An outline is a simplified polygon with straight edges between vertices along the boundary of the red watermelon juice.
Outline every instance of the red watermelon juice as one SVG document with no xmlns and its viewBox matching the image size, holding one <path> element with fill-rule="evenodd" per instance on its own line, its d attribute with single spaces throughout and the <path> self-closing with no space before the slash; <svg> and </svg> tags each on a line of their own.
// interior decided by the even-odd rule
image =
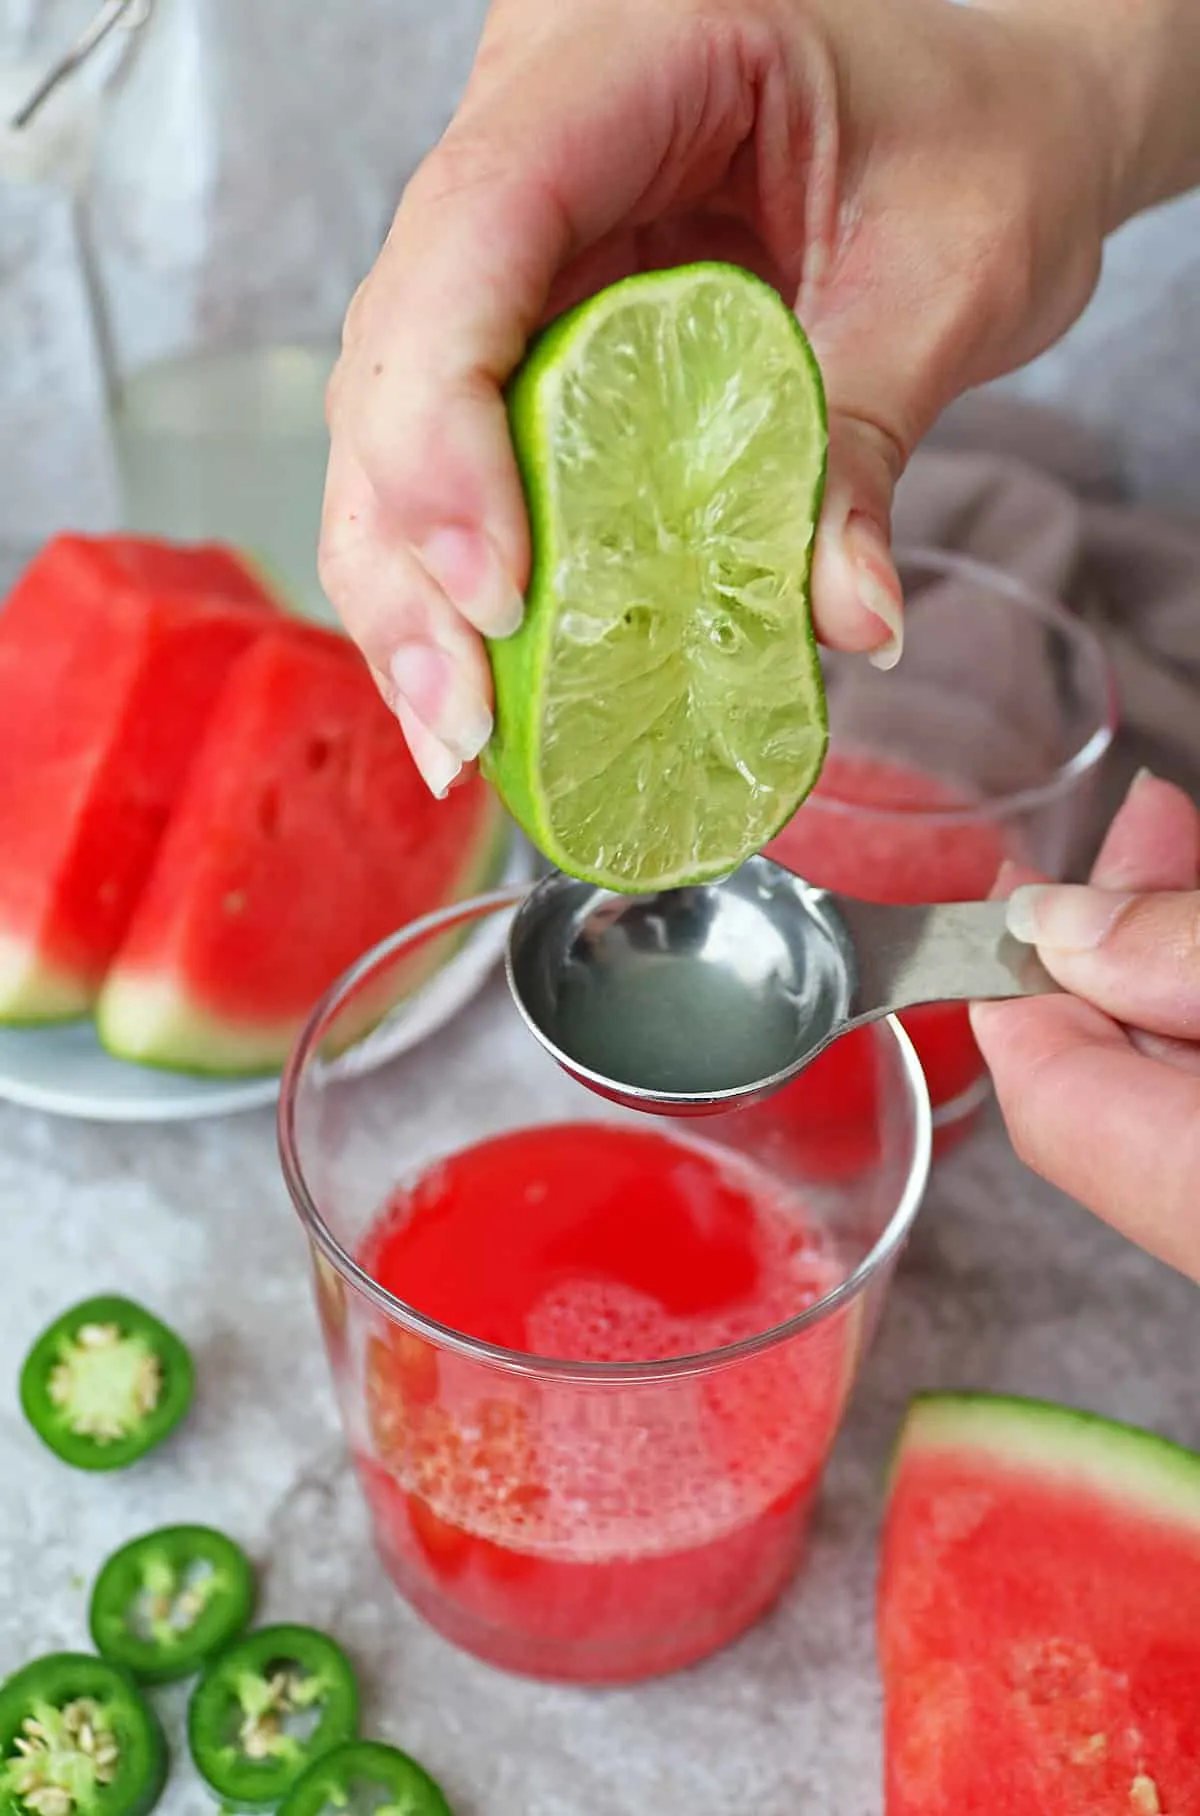
<svg viewBox="0 0 1200 1816">
<path fill-rule="evenodd" d="M 1004 857 L 1018 855 L 1011 829 L 999 819 L 987 817 L 976 798 L 937 777 L 888 758 L 846 749 L 831 751 L 812 796 L 766 851 L 815 884 L 880 903 L 979 900 L 989 895 Z M 983 1063 L 971 1032 L 966 1004 L 929 1004 L 905 1012 L 900 1018 L 913 1040 L 926 1075 L 935 1116 L 952 1123 L 956 1107 L 983 1079 Z M 870 1080 L 864 1073 L 865 1042 L 854 1034 L 840 1042 L 818 1063 L 831 1142 L 835 1128 L 861 1127 L 864 1143 L 873 1139 L 874 1105 Z M 807 1080 L 808 1109 L 818 1081 Z"/>
<path fill-rule="evenodd" d="M 734 1637 L 773 1602 L 799 1562 L 811 1504 L 853 1372 L 860 1324 L 857 1299 L 797 1333 L 746 1355 L 666 1372 L 574 1376 L 552 1362 L 629 1365 L 705 1356 L 771 1330 L 829 1293 L 846 1272 L 789 1187 L 742 1155 L 636 1124 L 577 1122 L 519 1129 L 451 1155 L 393 1197 L 359 1247 L 360 1264 L 392 1295 L 451 1330 L 547 1363 L 509 1370 L 378 1319 L 365 1342 L 366 1408 L 349 1421 L 382 1559 L 406 1597 L 445 1635 L 492 1663 L 543 1677 L 590 1682 L 628 1681 L 691 1663 Z M 331 1349 L 339 1342 L 324 1306 Z"/>
</svg>

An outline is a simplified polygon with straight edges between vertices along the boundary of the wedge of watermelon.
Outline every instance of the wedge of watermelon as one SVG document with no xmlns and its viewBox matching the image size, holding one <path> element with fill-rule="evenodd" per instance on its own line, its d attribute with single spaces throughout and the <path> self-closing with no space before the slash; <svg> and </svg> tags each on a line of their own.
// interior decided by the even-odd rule
<svg viewBox="0 0 1200 1816">
<path fill-rule="evenodd" d="M 1040 1401 L 939 1394 L 915 1401 L 902 1434 L 889 1499 L 880 1582 L 879 1639 L 886 1698 L 887 1816 L 1193 1816 L 1200 1811 L 1200 1457 L 1147 1433 Z"/>
<path fill-rule="evenodd" d="M 58 592 L 68 599 L 74 595 L 134 587 L 138 592 L 211 597 L 244 604 L 261 612 L 276 613 L 278 603 L 246 557 L 222 544 L 184 544 L 131 535 L 85 536 L 64 534 L 51 541 L 34 563 L 38 586 L 49 592 Z"/>
<path fill-rule="evenodd" d="M 489 787 L 476 777 L 436 803 L 422 784 L 400 732 L 356 652 L 341 637 L 312 626 L 264 635 L 231 669 L 159 851 L 157 861 L 97 1005 L 97 1025 L 105 1047 L 122 1058 L 166 1068 L 227 1075 L 277 1070 L 318 995 L 369 946 L 408 921 L 490 882 L 503 856 L 510 827 Z"/>
<path fill-rule="evenodd" d="M 276 619 L 269 598 L 240 560 L 217 548 L 188 551 L 130 538 L 63 537 L 48 546 L 23 574 L 0 614 L 0 1021 L 23 1023 L 71 1018 L 87 1011 L 126 927 L 189 760 L 231 662 Z"/>
</svg>

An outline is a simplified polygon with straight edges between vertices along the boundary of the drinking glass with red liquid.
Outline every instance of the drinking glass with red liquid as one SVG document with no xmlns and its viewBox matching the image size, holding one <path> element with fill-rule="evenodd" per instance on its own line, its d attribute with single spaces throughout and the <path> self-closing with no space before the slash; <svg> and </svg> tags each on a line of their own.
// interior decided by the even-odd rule
<svg viewBox="0 0 1200 1816">
<path fill-rule="evenodd" d="M 1090 854 L 1097 777 L 1116 727 L 1115 687 L 1102 645 L 1088 625 L 1001 571 L 939 551 L 901 551 L 897 562 L 906 601 L 904 657 L 894 670 L 882 673 L 859 658 L 822 652 L 830 714 L 830 747 L 818 786 L 766 851 L 814 883 L 871 901 L 905 903 L 982 899 L 990 893 L 1003 859 L 1010 858 L 1058 879 L 1076 875 Z M 907 1010 L 901 1018 L 916 1046 L 931 1092 L 937 1153 L 965 1128 L 988 1094 L 986 1075 L 963 1004 L 940 1004 Z M 871 1133 L 870 1074 L 860 1063 L 861 1035 L 851 1035 L 832 1050 L 822 1070 L 827 1120 L 850 1144 L 856 1125 Z"/>
<path fill-rule="evenodd" d="M 821 1475 L 927 1175 L 931 1140 L 928 1095 L 910 1042 L 894 1021 L 870 1029 L 856 1062 L 870 1090 L 871 1125 L 850 1147 L 824 1124 L 820 1065 L 777 1100 L 719 1115 L 676 1120 L 621 1109 L 562 1074 L 524 1027 L 500 976 L 434 1036 L 375 1070 L 362 1063 L 365 1051 L 421 1016 L 430 959 L 470 933 L 502 933 L 521 893 L 512 889 L 427 918 L 368 955 L 319 1005 L 285 1075 L 279 1121 L 284 1172 L 311 1245 L 319 1310 L 351 1451 L 384 1565 L 412 1606 L 447 1637 L 490 1663 L 548 1679 L 596 1683 L 629 1681 L 688 1665 L 737 1636 L 775 1601 L 796 1572 Z"/>
</svg>

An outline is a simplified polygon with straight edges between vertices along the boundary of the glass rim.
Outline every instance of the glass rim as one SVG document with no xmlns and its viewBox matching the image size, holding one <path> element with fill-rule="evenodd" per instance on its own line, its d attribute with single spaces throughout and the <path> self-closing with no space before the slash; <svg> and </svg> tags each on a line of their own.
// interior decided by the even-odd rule
<svg viewBox="0 0 1200 1816">
<path fill-rule="evenodd" d="M 956 552 L 919 545 L 898 545 L 893 554 L 898 570 L 907 562 L 972 582 L 1009 598 L 1023 609 L 1052 624 L 1092 656 L 1103 684 L 1104 695 L 1097 727 L 1072 755 L 1053 769 L 1044 781 L 1011 793 L 989 795 L 967 806 L 909 808 L 848 801 L 815 789 L 804 805 L 847 817 L 906 822 L 927 821 L 942 825 L 1000 818 L 1034 810 L 1060 798 L 1072 785 L 1097 768 L 1115 740 L 1119 721 L 1118 696 L 1115 673 L 1104 644 L 1091 626 L 1068 611 L 1060 602 L 999 567 Z"/>
<path fill-rule="evenodd" d="M 923 1199 L 932 1160 L 932 1110 L 927 1084 L 912 1041 L 894 1015 L 881 1020 L 899 1055 L 905 1091 L 913 1113 L 913 1141 L 903 1187 L 882 1231 L 859 1263 L 838 1285 L 788 1320 L 731 1344 L 698 1353 L 636 1362 L 591 1362 L 539 1356 L 477 1339 L 418 1311 L 377 1283 L 339 1242 L 310 1192 L 298 1151 L 296 1113 L 299 1090 L 325 1030 L 353 991 L 391 964 L 408 947 L 460 923 L 515 909 L 531 885 L 511 885 L 421 916 L 367 951 L 322 994 L 296 1040 L 283 1073 L 277 1111 L 277 1144 L 285 1184 L 306 1234 L 345 1283 L 359 1293 L 393 1323 L 474 1362 L 530 1378 L 594 1383 L 659 1382 L 702 1374 L 770 1350 L 813 1327 L 856 1300 L 902 1249 Z M 472 996 L 458 1013 L 468 1010 L 478 997 Z M 419 1052 L 420 1042 L 405 1057 Z"/>
</svg>

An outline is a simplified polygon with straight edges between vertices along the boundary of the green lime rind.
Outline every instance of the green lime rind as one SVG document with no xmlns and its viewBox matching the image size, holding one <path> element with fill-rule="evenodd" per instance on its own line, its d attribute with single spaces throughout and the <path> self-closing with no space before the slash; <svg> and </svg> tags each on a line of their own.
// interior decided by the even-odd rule
<svg viewBox="0 0 1200 1816">
<path fill-rule="evenodd" d="M 907 1457 L 935 1452 L 978 1455 L 1027 1476 L 1087 1491 L 1200 1530 L 1200 1455 L 1156 1434 L 1085 1411 L 1035 1399 L 965 1392 L 920 1394 L 910 1404 L 893 1459 L 892 1481 L 896 1481 Z"/>
<path fill-rule="evenodd" d="M 825 699 L 809 604 L 812 547 L 824 489 L 828 424 L 820 372 L 801 327 L 776 291 L 738 267 L 708 262 L 629 278 L 564 314 L 534 342 L 508 388 L 509 422 L 529 513 L 533 555 L 524 622 L 515 636 L 490 642 L 497 724 L 482 764 L 515 819 L 549 860 L 564 871 L 612 890 L 644 893 L 725 875 L 774 836 L 805 798 L 819 774 L 828 739 Z"/>
</svg>

